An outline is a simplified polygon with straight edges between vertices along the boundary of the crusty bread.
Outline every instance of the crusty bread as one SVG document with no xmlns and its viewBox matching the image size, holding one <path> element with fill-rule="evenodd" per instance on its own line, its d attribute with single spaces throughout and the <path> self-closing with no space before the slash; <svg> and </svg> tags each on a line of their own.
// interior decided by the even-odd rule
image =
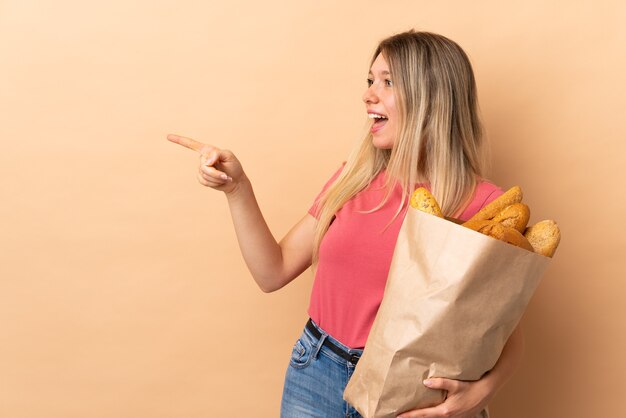
<svg viewBox="0 0 626 418">
<path fill-rule="evenodd" d="M 549 257 L 553 256 L 560 241 L 560 231 L 555 221 L 551 220 L 543 220 L 527 228 L 524 234 L 532 246 L 535 252 L 543 255 Z"/>
<path fill-rule="evenodd" d="M 490 227 L 494 222 L 490 220 L 470 220 L 466 222 L 461 225 L 463 226 L 478 232 L 482 232 L 481 230 L 484 228 Z"/>
<path fill-rule="evenodd" d="M 480 221 L 475 221 L 466 226 L 479 232 L 507 243 L 513 245 L 520 247 L 532 252 L 533 248 L 527 239 L 517 230 L 511 227 L 505 226 L 500 223 L 489 220 L 482 220 Z"/>
<path fill-rule="evenodd" d="M 487 205 L 471 218 L 462 224 L 463 226 L 505 242 L 545 256 L 552 257 L 560 241 L 560 231 L 555 222 L 551 220 L 542 221 L 530 227 L 526 228 L 530 215 L 529 207 L 521 202 L 522 198 L 522 192 L 520 186 L 513 186 L 502 195 Z M 410 207 L 444 218 L 441 210 L 433 195 L 426 189 L 421 187 L 414 191 L 410 199 Z"/>
<path fill-rule="evenodd" d="M 511 227 L 517 230 L 522 234 L 525 230 L 530 217 L 530 209 L 526 204 L 519 202 L 506 207 L 492 219 L 494 222 L 498 222 L 505 226 Z"/>
<path fill-rule="evenodd" d="M 444 217 L 439 206 L 434 197 L 426 188 L 420 187 L 414 191 L 411 197 L 410 202 L 410 206 L 414 208 L 434 215 L 440 217 Z"/>
<path fill-rule="evenodd" d="M 521 188 L 518 186 L 514 186 L 508 190 L 496 199 L 484 207 L 471 218 L 468 221 L 488 220 L 492 219 L 504 209 L 513 204 L 521 202 L 523 196 Z"/>
<path fill-rule="evenodd" d="M 523 236 L 521 232 L 514 228 L 503 225 L 505 234 L 502 240 L 508 243 L 519 247 L 527 250 L 533 252 L 533 248 L 528 239 Z"/>
</svg>

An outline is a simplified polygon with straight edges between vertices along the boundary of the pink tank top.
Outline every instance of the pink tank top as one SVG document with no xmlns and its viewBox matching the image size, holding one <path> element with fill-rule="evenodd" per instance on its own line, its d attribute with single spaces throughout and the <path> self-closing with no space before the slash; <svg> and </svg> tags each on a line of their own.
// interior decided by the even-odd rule
<svg viewBox="0 0 626 418">
<path fill-rule="evenodd" d="M 308 312 L 310 317 L 323 329 L 346 346 L 353 348 L 363 348 L 381 302 L 397 237 L 406 213 L 406 206 L 386 230 L 385 228 L 397 209 L 401 198 L 402 188 L 398 185 L 385 205 L 375 212 L 366 214 L 358 212 L 368 210 L 379 204 L 385 193 L 383 188 L 385 176 L 383 171 L 372 182 L 370 186 L 346 203 L 337 213 L 322 241 Z M 473 198 L 459 218 L 466 221 L 488 203 L 502 194 L 501 189 L 484 179 L 476 187 Z M 341 172 L 342 166 L 324 186 L 322 192 L 330 186 Z M 314 217 L 318 217 L 317 199 L 308 212 Z"/>
</svg>

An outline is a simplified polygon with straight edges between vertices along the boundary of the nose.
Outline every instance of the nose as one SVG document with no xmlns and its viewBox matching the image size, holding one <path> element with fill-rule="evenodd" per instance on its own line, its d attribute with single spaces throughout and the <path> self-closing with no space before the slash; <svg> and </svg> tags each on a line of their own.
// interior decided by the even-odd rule
<svg viewBox="0 0 626 418">
<path fill-rule="evenodd" d="M 374 86 L 373 84 L 367 88 L 362 98 L 365 104 L 376 103 L 378 102 L 378 97 L 375 92 L 374 90 Z"/>
</svg>

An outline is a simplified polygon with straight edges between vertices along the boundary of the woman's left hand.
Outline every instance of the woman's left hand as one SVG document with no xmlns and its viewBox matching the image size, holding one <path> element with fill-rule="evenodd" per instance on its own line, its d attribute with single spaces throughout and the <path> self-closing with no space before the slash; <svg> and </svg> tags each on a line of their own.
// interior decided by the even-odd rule
<svg viewBox="0 0 626 418">
<path fill-rule="evenodd" d="M 424 381 L 424 384 L 431 389 L 442 389 L 448 392 L 445 401 L 437 406 L 409 411 L 400 414 L 397 418 L 474 418 L 487 404 L 492 395 L 492 393 L 485 378 L 477 381 L 462 381 L 443 378 L 431 378 Z"/>
</svg>

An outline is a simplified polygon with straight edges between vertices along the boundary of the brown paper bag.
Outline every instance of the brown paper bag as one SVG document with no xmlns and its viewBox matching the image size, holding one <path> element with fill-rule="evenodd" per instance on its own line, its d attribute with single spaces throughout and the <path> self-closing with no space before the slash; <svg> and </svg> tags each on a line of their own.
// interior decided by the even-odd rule
<svg viewBox="0 0 626 418">
<path fill-rule="evenodd" d="M 436 405 L 444 401 L 445 395 L 443 391 L 426 388 L 422 382 L 425 378 L 438 377 L 469 381 L 477 380 L 494 366 L 508 338 L 518 323 L 550 260 L 551 259 L 508 244 L 448 221 L 409 207 L 398 237 L 382 302 L 367 341 L 364 352 L 344 392 L 344 399 L 356 408 L 364 418 L 394 418 L 399 414 L 408 410 Z M 489 416 L 485 410 L 478 416 Z"/>
</svg>

